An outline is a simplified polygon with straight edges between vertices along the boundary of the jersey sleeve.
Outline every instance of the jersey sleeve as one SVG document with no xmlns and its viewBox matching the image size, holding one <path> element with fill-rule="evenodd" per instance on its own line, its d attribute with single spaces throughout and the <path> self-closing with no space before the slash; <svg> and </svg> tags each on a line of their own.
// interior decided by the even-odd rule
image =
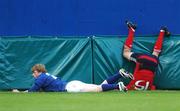
<svg viewBox="0 0 180 111">
<path fill-rule="evenodd" d="M 36 79 L 34 84 L 33 85 L 28 91 L 29 92 L 36 92 L 40 91 L 40 90 L 42 87 L 45 81 L 45 78 L 39 77 L 41 78 L 38 78 Z"/>
</svg>

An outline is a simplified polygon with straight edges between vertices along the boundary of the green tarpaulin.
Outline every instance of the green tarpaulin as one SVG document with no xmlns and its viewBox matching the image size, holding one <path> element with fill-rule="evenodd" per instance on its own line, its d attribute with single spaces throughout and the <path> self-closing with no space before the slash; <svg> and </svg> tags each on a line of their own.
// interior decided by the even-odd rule
<svg viewBox="0 0 180 111">
<path fill-rule="evenodd" d="M 52 74 L 62 78 L 62 80 L 69 81 L 74 79 L 83 81 L 83 82 L 100 84 L 103 80 L 117 72 L 122 67 L 132 72 L 134 68 L 135 64 L 123 58 L 122 54 L 124 41 L 125 41 L 126 37 L 109 36 L 105 36 L 79 37 L 50 37 L 32 36 L 30 37 L 1 37 L 0 40 L 0 89 L 11 89 L 15 88 L 24 89 L 31 87 L 34 80 L 32 76 L 31 69 L 32 66 L 37 63 L 42 63 L 46 65 L 48 72 Z M 154 82 L 158 89 L 180 89 L 180 50 L 180 36 L 173 36 L 169 38 L 165 38 L 162 52 L 159 57 L 159 63 Z M 133 52 L 151 53 L 155 42 L 157 37 L 155 36 L 150 36 L 146 37 L 135 37 L 133 48 Z M 130 81 L 122 79 L 126 84 Z"/>
</svg>

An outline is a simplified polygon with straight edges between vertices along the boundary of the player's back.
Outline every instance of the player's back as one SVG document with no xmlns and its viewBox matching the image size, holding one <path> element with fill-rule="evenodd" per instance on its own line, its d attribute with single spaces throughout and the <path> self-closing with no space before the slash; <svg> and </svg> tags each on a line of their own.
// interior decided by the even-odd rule
<svg viewBox="0 0 180 111">
<path fill-rule="evenodd" d="M 59 78 L 53 75 L 51 75 L 47 73 L 41 73 L 35 80 L 35 82 L 34 86 L 29 90 L 31 91 L 35 91 L 42 90 L 48 92 L 58 92 L 65 91 L 66 82 L 63 81 Z"/>
</svg>

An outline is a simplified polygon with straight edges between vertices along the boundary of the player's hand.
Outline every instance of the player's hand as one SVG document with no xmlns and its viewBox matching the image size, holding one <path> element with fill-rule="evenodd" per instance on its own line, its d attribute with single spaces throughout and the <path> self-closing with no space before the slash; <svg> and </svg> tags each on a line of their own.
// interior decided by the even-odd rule
<svg viewBox="0 0 180 111">
<path fill-rule="evenodd" d="M 16 92 L 14 93 L 21 92 L 19 90 L 15 89 L 13 89 L 12 92 Z"/>
<path fill-rule="evenodd" d="M 26 93 L 29 92 L 27 91 L 29 90 L 26 90 L 22 92 Z"/>
</svg>

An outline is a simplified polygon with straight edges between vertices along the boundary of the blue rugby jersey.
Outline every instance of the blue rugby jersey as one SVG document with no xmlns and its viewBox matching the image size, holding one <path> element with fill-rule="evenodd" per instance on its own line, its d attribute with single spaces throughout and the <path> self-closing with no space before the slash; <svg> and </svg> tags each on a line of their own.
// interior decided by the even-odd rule
<svg viewBox="0 0 180 111">
<path fill-rule="evenodd" d="M 65 87 L 67 83 L 61 80 L 61 79 L 56 77 L 56 76 L 51 75 L 47 73 L 41 73 L 35 80 L 34 84 L 33 85 L 28 91 L 29 92 L 36 92 L 42 90 L 46 92 L 61 92 L 66 91 L 65 88 Z"/>
</svg>

